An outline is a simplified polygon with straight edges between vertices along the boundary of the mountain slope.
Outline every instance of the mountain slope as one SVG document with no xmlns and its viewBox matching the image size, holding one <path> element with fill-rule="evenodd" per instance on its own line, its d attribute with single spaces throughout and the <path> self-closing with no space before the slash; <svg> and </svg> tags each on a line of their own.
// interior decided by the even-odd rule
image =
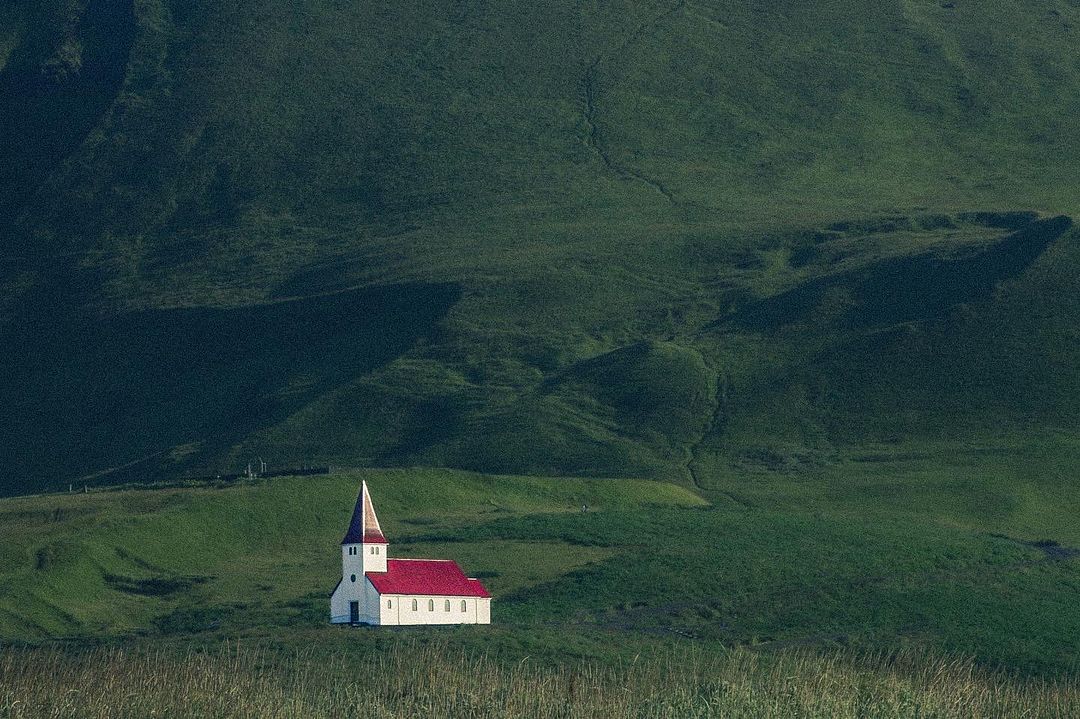
<svg viewBox="0 0 1080 719">
<path fill-rule="evenodd" d="M 11 379 L 0 391 L 0 461 L 12 469 L 6 492 L 90 482 L 235 470 L 259 453 L 275 464 L 445 464 L 469 468 L 683 478 L 743 466 L 795 469 L 817 466 L 848 445 L 946 435 L 958 442 L 1077 429 L 1075 235 L 1066 216 L 1076 216 L 1080 79 L 1073 35 L 1080 8 L 1064 0 L 971 3 L 737 2 L 432 2 L 392 7 L 374 3 L 122 0 L 25 0 L 0 14 L 3 200 L 0 206 L 0 332 Z"/>
</svg>

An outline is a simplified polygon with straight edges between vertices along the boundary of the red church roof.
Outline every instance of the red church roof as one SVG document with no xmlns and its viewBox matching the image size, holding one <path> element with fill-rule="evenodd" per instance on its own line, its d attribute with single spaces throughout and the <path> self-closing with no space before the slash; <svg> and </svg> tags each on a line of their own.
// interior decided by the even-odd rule
<svg viewBox="0 0 1080 719">
<path fill-rule="evenodd" d="M 361 491 L 356 503 L 350 525 L 341 544 L 371 543 L 388 544 L 382 532 L 370 498 L 365 480 L 362 484 Z"/>
<path fill-rule="evenodd" d="M 491 596 L 479 580 L 466 577 L 455 561 L 448 560 L 408 559 L 387 559 L 387 572 L 367 572 L 365 576 L 380 594 L 430 595 L 441 596 L 481 597 L 486 598 Z"/>
</svg>

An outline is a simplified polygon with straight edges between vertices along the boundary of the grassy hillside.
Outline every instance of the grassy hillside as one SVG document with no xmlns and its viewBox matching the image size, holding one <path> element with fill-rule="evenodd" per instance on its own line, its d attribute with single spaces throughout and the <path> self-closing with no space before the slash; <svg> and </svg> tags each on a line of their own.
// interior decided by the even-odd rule
<svg viewBox="0 0 1080 719">
<path fill-rule="evenodd" d="M 224 627 L 231 632 L 289 626 L 317 627 L 325 624 L 328 598 L 341 575 L 338 544 L 348 523 L 360 479 L 367 479 L 379 499 L 378 507 L 398 557 L 438 551 L 459 561 L 471 575 L 479 572 L 498 596 L 543 582 L 586 563 L 612 556 L 612 551 L 553 540 L 537 543 L 510 540 L 449 549 L 420 542 L 415 536 L 451 522 L 484 522 L 494 517 L 575 512 L 584 504 L 607 511 L 665 505 L 695 507 L 706 504 L 698 497 L 673 485 L 648 481 L 564 480 L 481 476 L 442 470 L 415 470 L 281 479 L 250 484 L 27 497 L 4 500 L 4 573 L 0 581 L 0 625 L 5 638 L 63 636 L 98 637 L 158 630 L 168 634 Z"/>
<path fill-rule="evenodd" d="M 557 664 L 581 658 L 608 664 L 645 652 L 697 649 L 710 654 L 738 644 L 770 651 L 794 646 L 892 653 L 902 649 L 971 657 L 982 665 L 1030 674 L 1061 675 L 1076 672 L 1075 647 L 1061 639 L 1079 632 L 1076 514 L 1080 496 L 1054 461 L 1067 447 L 1048 444 L 1040 454 L 1017 449 L 1012 456 L 948 457 L 902 453 L 846 457 L 816 479 L 777 479 L 774 473 L 741 473 L 708 491 L 712 503 L 670 483 L 640 480 L 498 477 L 443 470 L 390 470 L 234 484 L 62 494 L 0 500 L 6 539 L 0 557 L 0 637 L 9 642 L 66 638 L 84 641 L 150 640 L 157 646 L 245 637 L 270 639 L 279 647 L 392 649 L 403 634 L 332 627 L 326 623 L 328 597 L 340 573 L 338 546 L 361 478 L 370 484 L 394 556 L 449 557 L 483 580 L 494 595 L 492 627 L 446 629 L 452 641 L 472 650 Z M 1019 483 L 1026 465 L 1047 473 L 1045 484 L 1033 487 Z"/>
<path fill-rule="evenodd" d="M 947 439 L 964 448 L 1077 433 L 1077 236 L 1066 217 L 1075 216 L 1079 78 L 1072 37 L 1080 12 L 1072 2 L 774 2 L 758 8 L 732 2 L 425 3 L 384 8 L 373 3 L 123 0 L 41 0 L 9 4 L 0 17 L 0 357 L 12 378 L 0 387 L 0 449 L 5 493 L 237 470 L 258 455 L 277 467 L 307 464 L 452 466 L 492 472 L 651 477 L 706 484 L 734 468 L 813 469 L 861 446 Z"/>
</svg>

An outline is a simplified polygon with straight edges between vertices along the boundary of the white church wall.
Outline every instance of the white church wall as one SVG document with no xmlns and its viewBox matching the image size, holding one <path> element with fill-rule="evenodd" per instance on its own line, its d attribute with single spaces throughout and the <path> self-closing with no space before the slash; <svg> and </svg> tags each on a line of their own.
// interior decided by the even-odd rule
<svg viewBox="0 0 1080 719">
<path fill-rule="evenodd" d="M 476 623 L 481 624 L 490 624 L 490 610 L 491 598 L 476 598 Z"/>
<path fill-rule="evenodd" d="M 388 545 L 384 544 L 366 544 L 361 546 L 361 551 L 363 554 L 363 563 L 366 572 L 374 572 L 385 573 L 387 570 L 387 556 Z"/>
<path fill-rule="evenodd" d="M 472 597 L 448 596 L 397 595 L 382 597 L 382 609 L 386 624 L 395 623 L 403 625 L 437 625 L 478 623 L 478 598 Z M 392 608 L 386 608 L 386 599 L 391 600 Z M 490 618 L 480 623 L 490 623 Z"/>
<path fill-rule="evenodd" d="M 377 591 L 368 579 L 365 578 L 362 585 L 361 614 L 361 621 L 368 624 L 381 624 L 380 604 L 380 597 Z"/>
<path fill-rule="evenodd" d="M 401 623 L 400 618 L 400 614 L 403 601 L 401 595 L 383 595 L 379 597 L 380 615 L 380 624 L 385 625 L 397 625 Z"/>
<path fill-rule="evenodd" d="M 368 583 L 357 565 L 342 567 L 346 572 L 331 598 L 331 623 L 348 623 L 350 619 L 349 603 L 353 601 L 360 601 L 360 610 L 362 616 L 364 611 L 364 585 Z"/>
<path fill-rule="evenodd" d="M 343 580 L 336 588 L 331 598 L 331 623 L 346 623 L 350 622 L 349 601 L 352 601 L 348 595 L 349 589 Z"/>
</svg>

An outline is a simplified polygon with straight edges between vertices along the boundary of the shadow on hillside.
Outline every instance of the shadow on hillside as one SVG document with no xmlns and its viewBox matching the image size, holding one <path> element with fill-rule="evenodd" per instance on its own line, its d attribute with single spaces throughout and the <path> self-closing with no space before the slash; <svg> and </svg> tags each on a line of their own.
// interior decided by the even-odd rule
<svg viewBox="0 0 1080 719">
<path fill-rule="evenodd" d="M 856 328 L 892 325 L 944 316 L 950 308 L 960 304 L 987 299 L 1000 282 L 1021 273 L 1073 225 L 1066 215 L 1043 220 L 1032 220 L 1022 213 L 988 214 L 961 218 L 992 227 L 1005 227 L 1016 230 L 990 247 L 955 256 L 946 256 L 932 252 L 885 260 L 866 268 L 809 281 L 783 293 L 752 303 L 725 320 L 741 329 L 766 331 L 812 319 L 833 293 L 842 293 L 842 315 L 836 318 L 841 324 Z M 1028 221 L 1003 224 L 1002 217 L 1014 220 L 1027 217 Z"/>
<path fill-rule="evenodd" d="M 167 462 L 171 473 L 188 468 L 214 469 L 225 451 L 251 432 L 276 423 L 318 395 L 386 363 L 431 334 L 461 293 L 457 285 L 416 283 L 365 289 L 250 307 L 223 309 L 196 308 L 142 311 L 101 318 L 52 304 L 42 301 L 37 312 L 0 329 L 0 362 L 7 374 L 0 388 L 0 461 L 7 469 L 6 493 L 65 484 L 71 479 L 134 462 L 129 472 L 115 471 L 100 480 L 109 483 L 150 476 Z M 169 456 L 171 449 L 190 444 L 188 457 Z"/>
</svg>

